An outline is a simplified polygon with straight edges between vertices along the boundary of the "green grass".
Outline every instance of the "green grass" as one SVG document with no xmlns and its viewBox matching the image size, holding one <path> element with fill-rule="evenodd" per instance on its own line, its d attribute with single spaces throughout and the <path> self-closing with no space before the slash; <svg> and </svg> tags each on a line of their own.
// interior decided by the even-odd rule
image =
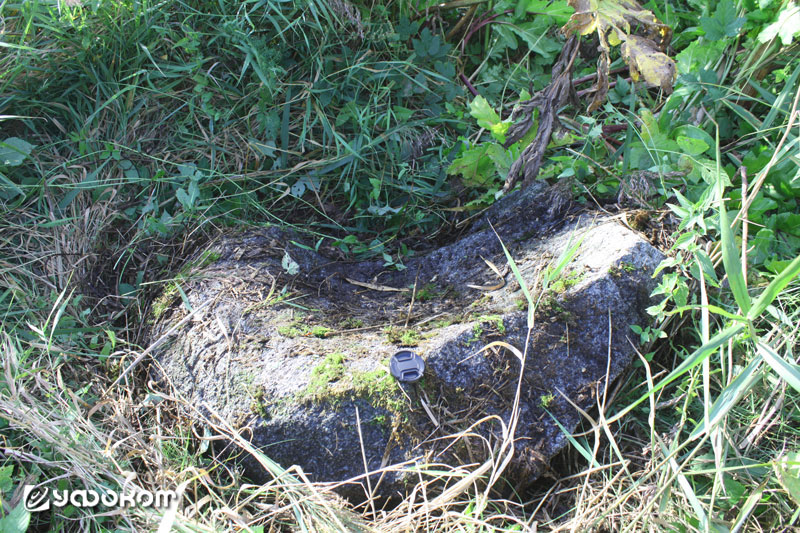
<svg viewBox="0 0 800 533">
<path fill-rule="evenodd" d="M 730 531 L 789 530 L 799 526 L 800 376 L 797 353 L 800 234 L 797 118 L 800 72 L 796 38 L 768 39 L 765 32 L 787 6 L 780 2 L 677 2 L 646 5 L 673 29 L 677 77 L 672 95 L 632 82 L 626 70 L 613 75 L 607 103 L 591 115 L 582 104 L 560 110 L 568 141 L 549 146 L 539 178 L 568 184 L 580 205 L 647 210 L 649 226 L 668 255 L 652 309 L 654 324 L 631 335 L 643 357 L 614 395 L 607 394 L 554 464 L 553 477 L 525 494 L 483 491 L 481 477 L 501 486 L 502 464 L 454 469 L 463 490 L 436 496 L 427 483 L 442 472 L 422 472 L 416 499 L 385 515 L 335 502 L 252 448 L 230 428 L 166 392 L 149 388 L 143 364 L 112 389 L 108 386 L 146 349 L 146 320 L 185 298 L 179 280 L 219 257 L 195 253 L 223 229 L 291 223 L 321 249 L 336 249 L 349 259 L 376 258 L 397 269 L 429 239 L 493 201 L 521 147 L 502 148 L 498 133 L 525 91 L 544 89 L 562 42 L 555 29 L 565 21 L 555 11 L 530 15 L 516 2 L 500 0 L 435 7 L 439 2 L 227 1 L 0 2 L 0 343 L 1 529 L 139 531 L 172 525 L 175 529 L 215 531 L 239 527 L 239 512 L 253 529 L 292 528 L 311 531 L 428 529 L 482 531 L 527 529 Z M 27 514 L 18 503 L 22 484 L 59 478 L 59 488 L 121 488 L 131 471 L 137 488 L 185 487 L 184 497 L 203 502 L 194 515 L 132 508 L 121 515 L 106 516 L 70 506 L 49 514 Z M 207 439 L 228 436 L 277 479 L 256 488 L 222 466 Z M 534 322 L 539 296 L 580 281 L 566 269 L 574 249 L 555 262 L 519 304 Z M 337 379 L 342 361 L 328 355 L 315 377 L 320 385 Z M 414 346 L 420 333 L 397 328 L 387 334 L 393 342 Z M 356 377 L 360 388 L 395 386 L 377 374 Z M 578 59 L 575 78 L 596 73 L 596 59 Z M 421 302 L 442 296 L 430 283 L 415 294 Z M 319 326 L 295 333 L 325 337 L 333 332 Z M 462 73 L 483 97 L 475 100 L 458 77 Z M 612 70 L 624 63 L 612 49 Z M 355 318 L 340 329 L 362 328 Z"/>
</svg>

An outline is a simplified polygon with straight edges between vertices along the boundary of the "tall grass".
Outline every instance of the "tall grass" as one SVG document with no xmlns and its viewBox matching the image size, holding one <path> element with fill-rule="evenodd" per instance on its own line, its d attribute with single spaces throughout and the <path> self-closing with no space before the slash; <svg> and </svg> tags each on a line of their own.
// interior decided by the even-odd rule
<svg viewBox="0 0 800 533">
<path fill-rule="evenodd" d="M 380 530 L 518 531 L 533 528 L 560 530 L 789 530 L 798 525 L 799 399 L 797 241 L 788 219 L 798 216 L 795 202 L 799 68 L 795 50 L 772 43 L 742 49 L 736 40 L 701 67 L 717 76 L 681 85 L 655 122 L 645 122 L 640 107 L 655 104 L 648 93 L 610 104 L 603 119 L 630 124 L 630 135 L 611 151 L 600 137 L 588 138 L 577 158 L 562 152 L 544 176 L 575 175 L 593 198 L 619 179 L 604 174 L 621 166 L 654 173 L 655 209 L 670 203 L 675 225 L 661 230 L 672 249 L 653 312 L 659 320 L 641 335 L 641 364 L 590 413 L 547 479 L 527 493 L 502 497 L 485 487 L 500 482 L 514 434 L 512 422 L 492 463 L 419 471 L 420 482 L 394 510 L 347 505 L 297 471 L 275 465 L 217 420 L 183 417 L 183 400 L 149 388 L 139 367 L 112 389 L 113 380 L 146 352 L 143 324 L 150 300 L 192 250 L 225 228 L 276 222 L 295 224 L 329 252 L 354 257 L 380 257 L 401 269 L 407 244 L 438 231 L 453 212 L 456 192 L 446 174 L 460 135 L 480 137 L 465 121 L 463 91 L 456 82 L 457 45 L 440 57 L 415 44 L 414 24 L 430 15 L 435 24 L 471 20 L 476 3 L 436 8 L 429 2 L 364 3 L 361 11 L 339 1 L 174 1 L 0 2 L 0 152 L 11 158 L 0 161 L 0 401 L 2 445 L 0 529 L 103 530 Z M 60 488 L 179 488 L 188 504 L 179 510 L 131 509 L 117 516 L 67 507 L 52 514 L 27 515 L 19 504 L 22 486 L 56 479 Z M 672 168 L 684 154 L 652 141 L 667 138 L 669 122 L 723 132 L 737 121 L 741 136 L 713 138 L 713 154 L 690 156 L 699 173 L 676 177 Z M 212 441 L 231 438 L 243 453 L 253 454 L 274 480 L 254 487 L 215 456 Z M 477 67 L 503 77 L 493 35 L 492 25 L 470 48 L 487 51 Z M 433 492 L 437 478 L 458 479 L 444 495 Z M 782 79 L 761 76 L 767 68 L 783 70 Z M 525 347 L 509 347 L 524 361 Z M 535 301 L 529 301 L 531 323 L 535 320 Z M 683 18 L 697 15 L 681 4 Z M 543 279 L 553 281 L 560 263 Z"/>
</svg>

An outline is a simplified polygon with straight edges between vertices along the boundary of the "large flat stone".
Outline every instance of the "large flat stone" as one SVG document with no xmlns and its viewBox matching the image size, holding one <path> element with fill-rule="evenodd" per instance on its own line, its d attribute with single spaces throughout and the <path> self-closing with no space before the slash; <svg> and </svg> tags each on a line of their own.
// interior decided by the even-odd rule
<svg viewBox="0 0 800 533">
<path fill-rule="evenodd" d="M 549 459 L 568 442 L 554 420 L 572 431 L 580 416 L 564 397 L 587 410 L 595 406 L 606 379 L 615 380 L 631 363 L 637 338 L 630 325 L 646 326 L 653 271 L 663 256 L 637 234 L 614 221 L 585 215 L 565 221 L 549 215 L 549 191 L 534 186 L 500 201 L 455 242 L 409 261 L 404 272 L 385 268 L 381 262 L 339 262 L 294 244 L 304 242 L 299 236 L 275 227 L 222 238 L 194 260 L 179 284 L 192 308 L 203 307 L 154 353 L 154 376 L 167 379 L 196 405 L 226 417 L 270 457 L 286 467 L 298 464 L 312 480 L 337 482 L 363 474 L 362 444 L 370 471 L 401 462 L 464 464 L 483 461 L 498 441 L 503 422 L 509 421 L 519 378 L 520 360 L 503 348 L 479 351 L 490 342 L 503 341 L 526 353 L 514 458 L 505 475 L 514 483 L 523 485 L 536 479 Z M 411 343 L 428 364 L 422 382 L 401 387 L 388 373 L 388 360 L 402 342 Z M 540 300 L 533 329 L 528 335 L 526 299 L 510 269 L 502 288 L 487 292 L 467 285 L 492 286 L 500 282 L 482 258 L 504 270 L 507 262 L 499 240 L 509 249 L 524 279 Z M 175 289 L 168 291 L 154 307 L 154 340 L 189 313 Z M 582 239 L 578 252 L 549 290 L 539 295 L 536 281 L 566 248 Z M 392 472 L 371 478 L 376 494 L 389 496 L 403 491 L 409 481 L 403 473 Z M 280 264 L 287 252 L 300 270 L 290 276 Z M 254 461 L 243 462 L 254 479 L 267 478 Z M 482 421 L 473 428 L 474 435 L 457 440 L 445 438 Z M 346 495 L 364 495 L 360 486 L 339 489 Z M 387 287 L 405 289 L 417 285 L 413 306 L 411 292 L 386 291 Z"/>
</svg>

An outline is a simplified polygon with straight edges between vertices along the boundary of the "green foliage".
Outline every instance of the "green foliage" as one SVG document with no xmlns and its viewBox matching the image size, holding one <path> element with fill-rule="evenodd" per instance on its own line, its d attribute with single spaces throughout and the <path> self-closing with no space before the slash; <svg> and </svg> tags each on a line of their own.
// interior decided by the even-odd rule
<svg viewBox="0 0 800 533">
<path fill-rule="evenodd" d="M 746 21 L 745 17 L 737 17 L 737 9 L 732 0 L 721 0 L 717 4 L 713 15 L 709 16 L 700 17 L 700 23 L 701 27 L 705 33 L 705 37 L 710 41 L 717 41 L 726 38 L 736 37 Z"/>
<path fill-rule="evenodd" d="M 433 300 L 441 296 L 435 284 L 429 283 L 417 291 L 417 292 L 415 297 L 417 301 L 424 302 Z"/>
<path fill-rule="evenodd" d="M 111 438 L 96 438 L 104 426 L 105 388 L 129 362 L 144 317 L 160 315 L 181 298 L 189 306 L 181 284 L 193 270 L 219 259 L 211 253 L 182 269 L 178 258 L 221 226 L 252 226 L 285 221 L 308 233 L 313 250 L 381 261 L 386 268 L 403 269 L 423 236 L 434 234 L 459 211 L 494 203 L 511 165 L 538 134 L 537 114 L 527 135 L 506 148 L 513 113 L 547 84 L 564 39 L 558 31 L 575 13 L 566 0 L 352 3 L 349 14 L 329 1 L 214 3 L 70 2 L 15 2 L 3 4 L 0 67 L 0 221 L 0 295 L 5 376 L 0 392 L 4 410 L 20 408 L 0 422 L 4 442 L 15 452 L 0 469 L 0 530 L 67 529 L 78 520 L 100 529 L 154 530 L 160 517 L 90 515 L 71 507 L 47 517 L 10 505 L 22 480 L 59 477 L 62 489 L 75 485 L 64 473 L 87 472 L 86 481 L 115 487 L 119 470 L 140 472 L 140 479 L 164 479 L 136 458 L 145 453 L 173 473 L 208 463 L 188 452 L 194 433 L 183 427 L 151 448 L 115 421 Z M 674 529 L 791 529 L 798 522 L 798 391 L 800 374 L 794 347 L 800 304 L 796 295 L 800 265 L 800 175 L 796 125 L 790 125 L 800 78 L 800 60 L 795 52 L 800 22 L 797 2 L 776 0 L 685 1 L 644 5 L 674 31 L 675 89 L 671 96 L 616 71 L 604 103 L 592 113 L 570 103 L 558 111 L 560 128 L 548 147 L 539 177 L 552 183 L 569 178 L 580 202 L 612 210 L 632 204 L 663 215 L 662 237 L 672 232 L 670 257 L 661 265 L 651 311 L 656 322 L 619 333 L 650 349 L 601 419 L 611 451 L 570 435 L 569 441 L 594 469 L 571 478 L 616 495 L 600 513 L 564 515 L 542 527 L 607 528 L 606 514 L 630 518 L 629 529 L 649 529 L 653 510 Z M 351 380 L 362 397 L 398 413 L 399 389 L 385 370 L 348 373 L 343 354 L 330 354 L 312 370 L 311 396 L 322 396 L 341 380 Z M 576 243 L 542 274 L 542 292 L 565 290 L 581 278 L 566 268 L 581 242 Z M 613 443 L 619 432 L 646 440 L 651 459 L 630 458 Z M 597 73 L 596 44 L 586 41 L 575 63 L 575 79 Z M 331 328 L 294 321 L 277 328 L 282 335 L 329 337 Z M 137 402 L 135 427 L 151 430 L 150 409 L 164 399 L 149 393 Z M 518 304 L 533 325 L 538 301 L 505 251 L 525 296 Z M 505 330 L 501 320 L 484 316 L 470 335 L 472 343 Z M 411 347 L 422 341 L 417 329 L 387 328 L 388 340 Z M 280 527 L 320 531 L 304 519 L 306 505 L 282 496 L 298 514 Z M 636 58 L 636 50 L 608 47 L 609 72 Z M 489 517 L 489 508 L 471 502 L 451 515 Z M 279 256 L 286 275 L 302 275 L 290 249 Z M 582 101 L 593 98 L 596 77 L 575 85 Z M 420 302 L 439 297 L 437 288 L 425 285 L 415 295 Z M 341 323 L 342 330 L 364 327 L 354 318 Z M 556 398 L 538 391 L 543 408 Z M 655 480 L 653 497 L 639 497 Z M 122 393 L 113 402 L 131 401 Z"/>
<path fill-rule="evenodd" d="M 389 326 L 384 329 L 384 333 L 385 333 L 389 342 L 402 346 L 413 347 L 418 345 L 421 339 L 420 331 L 412 328 L 406 328 L 395 326 Z"/>
<path fill-rule="evenodd" d="M 325 356 L 322 362 L 313 368 L 308 385 L 301 395 L 312 398 L 316 398 L 324 394 L 328 387 L 345 375 L 344 355 L 340 353 L 333 353 Z"/>
<path fill-rule="evenodd" d="M 480 127 L 489 131 L 493 140 L 476 145 L 463 141 L 459 155 L 454 159 L 447 171 L 448 175 L 460 175 L 465 187 L 489 190 L 472 203 L 478 204 L 487 202 L 492 203 L 512 164 L 519 154 L 534 138 L 536 131 L 535 127 L 519 141 L 506 149 L 503 145 L 510 122 L 501 120 L 485 99 L 479 95 L 469 105 L 470 114 L 477 122 Z"/>
<path fill-rule="evenodd" d="M 778 37 L 783 45 L 787 45 L 791 44 L 794 38 L 800 34 L 800 7 L 794 2 L 787 2 L 778 14 L 777 19 L 772 23 L 764 28 L 758 35 L 758 40 L 763 43 L 768 42 Z"/>
</svg>

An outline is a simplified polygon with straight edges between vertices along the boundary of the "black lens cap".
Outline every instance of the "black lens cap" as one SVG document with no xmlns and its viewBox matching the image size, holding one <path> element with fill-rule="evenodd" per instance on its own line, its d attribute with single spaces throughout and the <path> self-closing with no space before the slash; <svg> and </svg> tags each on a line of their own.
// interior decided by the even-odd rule
<svg viewBox="0 0 800 533">
<path fill-rule="evenodd" d="M 390 364 L 390 370 L 392 375 L 398 380 L 402 382 L 414 382 L 420 379 L 423 374 L 425 366 L 424 360 L 419 355 L 412 351 L 408 350 L 400 350 L 391 357 Z"/>
</svg>

